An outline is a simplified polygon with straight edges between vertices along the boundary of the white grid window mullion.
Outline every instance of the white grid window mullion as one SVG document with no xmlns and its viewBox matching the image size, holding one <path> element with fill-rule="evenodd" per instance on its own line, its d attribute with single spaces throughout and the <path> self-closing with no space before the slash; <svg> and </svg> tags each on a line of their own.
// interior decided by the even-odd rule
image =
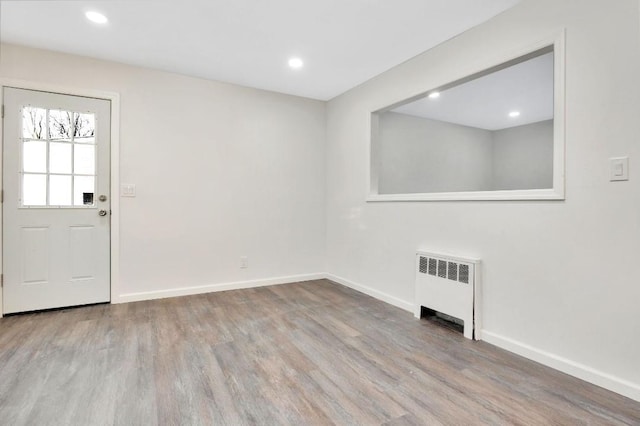
<svg viewBox="0 0 640 426">
<path fill-rule="evenodd" d="M 46 193 L 46 207 L 50 206 L 50 134 L 49 130 L 50 126 L 50 110 L 46 109 L 45 129 L 46 145 L 46 189 L 45 187 Z"/>
<path fill-rule="evenodd" d="M 93 153 L 94 173 L 76 173 L 76 165 L 75 161 L 76 153 L 76 138 L 75 140 L 76 123 L 79 113 L 70 111 L 72 116 L 69 130 L 70 132 L 68 140 L 52 140 L 51 127 L 52 120 L 51 113 L 52 109 L 42 107 L 45 112 L 44 128 L 40 139 L 29 138 L 21 137 L 22 143 L 22 147 L 19 159 L 21 162 L 20 168 L 22 177 L 21 182 L 20 195 L 22 208 L 62 208 L 87 207 L 82 204 L 76 205 L 75 195 L 76 177 L 89 177 L 93 178 L 94 205 L 95 205 L 95 193 L 97 189 L 97 157 L 98 153 L 96 148 Z M 24 167 L 24 144 L 29 141 L 39 141 L 45 143 L 45 158 L 46 164 L 43 172 L 25 172 Z M 45 205 L 24 205 L 24 178 L 25 174 L 45 176 Z M 71 168 L 70 173 L 52 173 L 51 164 L 51 143 L 71 144 Z M 71 180 L 70 190 L 71 192 L 71 200 L 69 205 L 52 205 L 51 200 L 51 195 L 52 185 L 51 178 L 55 176 L 69 176 Z M 94 141 L 89 144 L 97 147 L 94 132 Z M 55 107 L 53 110 L 58 111 Z"/>
<path fill-rule="evenodd" d="M 71 127 L 70 131 L 71 133 L 71 193 L 71 206 L 75 208 L 75 128 L 76 122 L 75 120 L 76 112 L 72 112 Z"/>
</svg>

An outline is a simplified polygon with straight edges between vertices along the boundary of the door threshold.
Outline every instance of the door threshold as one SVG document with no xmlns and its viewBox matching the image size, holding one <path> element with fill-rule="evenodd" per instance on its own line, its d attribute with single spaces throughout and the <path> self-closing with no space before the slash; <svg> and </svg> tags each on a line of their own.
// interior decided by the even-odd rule
<svg viewBox="0 0 640 426">
<path fill-rule="evenodd" d="M 24 315 L 45 313 L 52 312 L 68 310 L 72 310 L 74 309 L 94 306 L 101 305 L 107 305 L 112 303 L 108 301 L 106 302 L 101 302 L 81 305 L 77 305 L 71 306 L 50 308 L 37 310 L 19 312 L 11 313 L 5 313 L 3 317 L 19 316 Z"/>
</svg>

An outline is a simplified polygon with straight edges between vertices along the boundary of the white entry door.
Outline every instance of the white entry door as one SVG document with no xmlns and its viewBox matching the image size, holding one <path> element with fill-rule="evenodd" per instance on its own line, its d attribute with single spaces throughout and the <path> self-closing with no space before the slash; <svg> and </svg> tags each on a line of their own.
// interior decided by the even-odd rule
<svg viewBox="0 0 640 426">
<path fill-rule="evenodd" d="M 4 281 L 3 302 L 4 314 L 104 302 L 110 301 L 110 132 L 110 101 L 90 98 L 11 88 L 4 88 L 3 155 L 3 267 Z"/>
</svg>

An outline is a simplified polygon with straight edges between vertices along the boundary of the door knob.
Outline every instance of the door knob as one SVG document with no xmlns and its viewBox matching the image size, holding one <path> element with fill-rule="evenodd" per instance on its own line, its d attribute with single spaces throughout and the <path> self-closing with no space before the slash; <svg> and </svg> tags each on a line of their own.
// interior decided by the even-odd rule
<svg viewBox="0 0 640 426">
<path fill-rule="evenodd" d="M 107 196 L 105 195 L 100 195 L 99 197 L 99 201 L 104 202 L 107 200 Z"/>
<path fill-rule="evenodd" d="M 103 209 L 101 209 L 101 211 L 100 209 L 98 213 L 99 215 L 100 216 L 105 216 L 107 215 L 107 211 Z"/>
</svg>

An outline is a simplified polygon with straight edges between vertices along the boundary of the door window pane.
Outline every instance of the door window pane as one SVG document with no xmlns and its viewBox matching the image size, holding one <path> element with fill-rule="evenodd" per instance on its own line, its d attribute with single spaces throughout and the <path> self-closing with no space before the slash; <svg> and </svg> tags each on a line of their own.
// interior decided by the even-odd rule
<svg viewBox="0 0 640 426">
<path fill-rule="evenodd" d="M 46 175 L 23 174 L 22 197 L 22 203 L 26 206 L 42 206 L 46 205 L 46 189 L 47 185 L 46 180 Z"/>
<path fill-rule="evenodd" d="M 50 154 L 49 173 L 57 173 L 70 174 L 72 173 L 71 166 L 71 144 L 67 143 L 60 143 L 50 142 Z"/>
<path fill-rule="evenodd" d="M 50 175 L 49 180 L 49 205 L 58 206 L 64 206 L 71 205 L 71 176 L 61 175 Z"/>
<path fill-rule="evenodd" d="M 74 117 L 74 139 L 76 142 L 89 143 L 95 143 L 95 118 L 94 114 L 83 113 L 76 113 Z"/>
<path fill-rule="evenodd" d="M 74 144 L 74 174 L 82 174 L 91 175 L 95 174 L 95 145 L 85 144 Z"/>
<path fill-rule="evenodd" d="M 24 107 L 22 111 L 22 116 L 23 138 L 28 139 L 46 139 L 46 110 L 42 108 L 28 107 Z"/>
<path fill-rule="evenodd" d="M 72 130 L 73 112 L 58 110 L 49 110 L 49 132 L 51 140 L 71 140 Z"/>
<path fill-rule="evenodd" d="M 94 205 L 95 182 L 95 178 L 92 176 L 74 176 L 74 206 L 90 205 Z"/>
<path fill-rule="evenodd" d="M 23 144 L 23 172 L 46 173 L 46 142 L 42 141 L 25 141 Z"/>
<path fill-rule="evenodd" d="M 64 110 L 39 108 L 29 106 L 22 108 L 22 205 L 26 207 L 48 206 L 61 207 L 95 207 L 97 156 L 95 133 L 96 118 L 94 113 L 82 113 Z"/>
</svg>

